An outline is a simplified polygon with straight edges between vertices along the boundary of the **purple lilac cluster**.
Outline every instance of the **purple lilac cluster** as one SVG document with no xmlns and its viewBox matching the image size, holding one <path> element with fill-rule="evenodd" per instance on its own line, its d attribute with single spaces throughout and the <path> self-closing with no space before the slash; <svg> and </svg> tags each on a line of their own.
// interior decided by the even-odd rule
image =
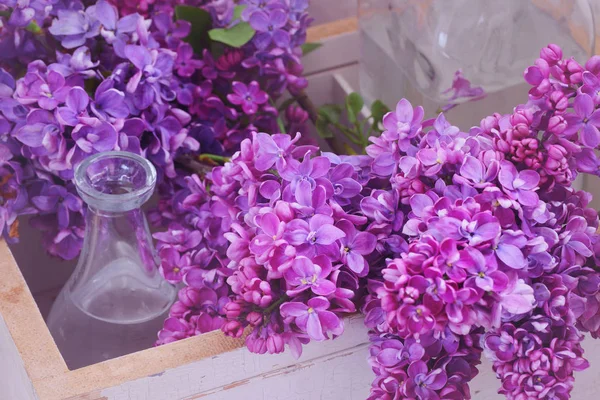
<svg viewBox="0 0 600 400">
<path fill-rule="evenodd" d="M 532 86 L 529 101 L 506 115 L 493 114 L 466 133 L 451 125 L 443 115 L 425 121 L 423 109 L 403 100 L 382 119 L 383 134 L 372 138 L 364 156 L 319 155 L 315 147 L 298 145 L 299 137 L 258 133 L 242 142 L 241 149 L 226 165 L 214 169 L 208 181 L 211 194 L 198 197 L 191 187 L 185 195 L 198 198 L 214 220 L 212 232 L 229 240 L 221 249 L 205 245 L 218 253 L 215 268 L 207 268 L 230 286 L 229 300 L 218 300 L 225 333 L 238 338 L 248 328 L 247 344 L 254 353 L 281 353 L 286 343 L 297 356 L 302 344 L 342 334 L 342 316 L 361 307 L 372 339 L 370 363 L 376 375 L 370 399 L 471 399 L 468 383 L 475 377 L 482 352 L 491 358 L 507 399 L 568 399 L 574 383 L 573 373 L 588 367 L 581 345 L 583 330 L 600 336 L 600 275 L 597 268 L 600 247 L 598 213 L 588 206 L 592 196 L 574 188 L 573 182 L 579 173 L 599 174 L 599 161 L 594 151 L 600 143 L 596 109 L 600 103 L 600 57 L 593 57 L 584 68 L 571 59 L 563 60 L 559 47 L 552 45 L 542 50 L 540 59 L 524 75 Z M 180 240 L 186 244 L 195 232 L 190 224 Z M 182 335 L 177 330 L 165 336 Z"/>
<path fill-rule="evenodd" d="M 82 245 L 85 210 L 71 184 L 74 167 L 84 158 L 94 153 L 112 150 L 130 151 L 147 157 L 157 168 L 160 180 L 160 196 L 168 201 L 178 192 L 185 189 L 184 177 L 190 174 L 190 166 L 177 160 L 195 158 L 201 154 L 229 155 L 237 150 L 242 140 L 257 130 L 277 132 L 283 127 L 297 127 L 307 120 L 303 109 L 279 113 L 274 102 L 287 90 L 298 92 L 306 86 L 299 58 L 310 20 L 306 12 L 307 2 L 297 1 L 290 5 L 282 0 L 246 4 L 243 15 L 257 31 L 251 41 L 237 49 L 221 44 L 216 54 L 207 49 L 198 53 L 186 39 L 192 30 L 191 23 L 175 17 L 175 7 L 184 4 L 200 7 L 211 14 L 213 28 L 228 28 L 242 21 L 234 19 L 235 1 L 149 1 L 119 2 L 119 8 L 107 0 L 87 1 L 32 0 L 3 2 L 0 9 L 0 128 L 2 144 L 0 227 L 6 238 L 17 238 L 16 216 L 35 213 L 32 223 L 44 233 L 44 244 L 51 254 L 67 259 L 76 258 Z M 267 40 L 265 32 L 273 32 L 273 40 Z"/>
<path fill-rule="evenodd" d="M 301 353 L 303 343 L 313 340 L 319 341 L 340 335 L 343 330 L 342 315 L 355 312 L 359 278 L 368 274 L 368 264 L 365 257 L 375 250 L 376 236 L 361 229 L 367 219 L 357 214 L 359 205 L 352 201 L 362 190 L 357 166 L 333 154 L 318 154 L 316 146 L 298 144 L 300 134 L 293 138 L 289 135 L 257 133 L 242 142 L 241 149 L 225 166 L 213 169 L 210 179 L 212 198 L 201 201 L 215 223 L 209 234 L 216 233 L 211 240 L 206 241 L 207 247 L 215 244 L 214 239 L 223 237 L 229 242 L 224 244 L 227 263 L 212 276 L 225 277 L 232 294 L 226 303 L 219 306 L 227 320 L 222 329 L 228 335 L 240 338 L 246 326 L 252 329 L 245 342 L 250 350 L 257 353 L 281 353 L 286 343 L 296 356 Z M 195 244 L 200 241 L 191 237 L 200 233 L 192 230 L 183 235 L 180 242 Z M 181 202 L 184 208 L 200 199 L 200 195 L 192 194 Z M 171 333 L 166 325 L 160 336 L 180 335 L 180 331 Z M 188 272 L 183 279 L 192 287 Z M 167 238 L 157 233 L 158 238 L 164 243 Z M 186 260 L 179 265 L 190 265 Z"/>
<path fill-rule="evenodd" d="M 370 361 L 376 376 L 371 399 L 470 399 L 467 383 L 474 377 L 482 348 L 494 361 L 494 369 L 502 382 L 501 392 L 509 399 L 568 399 L 573 386 L 573 372 L 586 368 L 580 331 L 589 331 L 597 337 L 600 329 L 598 314 L 600 279 L 598 272 L 598 212 L 588 207 L 590 195 L 572 187 L 578 173 L 598 174 L 598 160 L 594 152 L 600 142 L 600 134 L 595 124 L 600 88 L 600 57 L 593 57 L 584 68 L 571 59 L 563 60 L 559 47 L 552 45 L 542 50 L 536 65 L 525 71 L 525 79 L 533 86 L 528 103 L 516 107 L 512 114 L 489 116 L 467 134 L 450 125 L 441 114 L 436 120 L 423 121 L 423 111 L 404 100 L 382 120 L 385 131 L 367 148 L 372 174 L 372 195 L 360 201 L 371 225 L 386 229 L 376 245 L 384 269 L 371 268 L 369 291 L 363 309 L 373 342 Z M 368 202 L 377 206 L 377 214 L 363 207 Z"/>
</svg>

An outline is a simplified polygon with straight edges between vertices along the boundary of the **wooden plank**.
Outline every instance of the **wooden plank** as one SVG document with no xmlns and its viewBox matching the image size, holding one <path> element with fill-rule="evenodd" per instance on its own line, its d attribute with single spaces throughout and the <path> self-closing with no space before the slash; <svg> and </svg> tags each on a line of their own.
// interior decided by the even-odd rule
<svg viewBox="0 0 600 400">
<path fill-rule="evenodd" d="M 357 14 L 358 0 L 338 0 L 334 1 L 328 0 L 311 0 L 308 11 L 311 17 L 315 18 L 315 24 L 322 24 L 331 22 L 337 20 L 354 16 Z"/>
<path fill-rule="evenodd" d="M 208 391 L 219 390 L 224 387 L 228 387 L 258 376 L 266 376 L 282 369 L 290 368 L 299 363 L 319 364 L 316 360 L 322 359 L 350 348 L 363 345 L 368 339 L 361 315 L 355 315 L 345 320 L 346 328 L 346 333 L 333 341 L 313 342 L 304 348 L 303 354 L 299 361 L 294 359 L 288 351 L 282 354 L 274 355 L 258 355 L 250 353 L 245 347 L 219 354 L 190 363 L 183 363 L 179 367 L 166 370 L 162 373 L 150 375 L 102 390 L 97 390 L 82 396 L 76 396 L 68 400 L 87 400 L 106 399 L 110 400 L 133 399 L 147 400 L 180 399 L 196 396 Z M 212 347 L 209 343 L 199 341 L 195 347 Z M 152 351 L 148 350 L 141 353 L 147 353 Z M 171 348 L 173 344 L 164 347 Z"/>
<path fill-rule="evenodd" d="M 355 17 L 351 17 L 332 22 L 313 26 L 308 29 L 307 36 L 307 42 L 319 42 L 325 39 L 329 39 L 339 35 L 355 31 L 358 29 L 358 19 Z"/>
<path fill-rule="evenodd" d="M 13 400 L 38 400 L 32 383 L 27 374 L 18 350 L 11 336 L 7 326 L 0 314 L 0 399 Z"/>
<path fill-rule="evenodd" d="M 229 400 L 243 398 L 249 400 L 305 400 L 309 399 L 332 400 L 362 400 L 368 397 L 370 384 L 374 376 L 366 362 L 368 355 L 368 344 L 364 343 L 317 359 L 303 362 L 243 380 L 184 399 L 189 400 L 205 399 L 210 400 Z"/>
<path fill-rule="evenodd" d="M 309 28 L 308 37 L 308 41 L 321 43 L 323 46 L 303 57 L 304 73 L 307 77 L 320 72 L 327 71 L 357 62 L 360 55 L 359 37 L 357 29 L 357 21 L 355 17 L 320 26 Z"/>
<path fill-rule="evenodd" d="M 48 378 L 66 372 L 67 368 L 50 334 L 28 287 L 5 242 L 0 241 L 0 287 L 0 311 L 13 338 L 24 363 L 26 371 L 34 383 L 40 379 Z"/>
<path fill-rule="evenodd" d="M 208 358 L 240 348 L 243 344 L 243 339 L 234 339 L 225 337 L 219 330 L 209 333 L 162 346 L 153 348 L 138 352 L 44 379 L 40 379 L 34 382 L 38 394 L 42 400 L 59 400 L 71 398 L 87 399 L 90 393 L 99 393 L 102 389 L 126 384 L 141 378 L 160 376 L 169 370 L 179 367 L 183 368 L 190 363 Z"/>
</svg>

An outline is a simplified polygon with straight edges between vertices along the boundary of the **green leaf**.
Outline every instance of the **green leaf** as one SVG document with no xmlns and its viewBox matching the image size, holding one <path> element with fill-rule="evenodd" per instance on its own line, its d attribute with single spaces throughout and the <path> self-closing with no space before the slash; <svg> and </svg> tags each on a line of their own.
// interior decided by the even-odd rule
<svg viewBox="0 0 600 400">
<path fill-rule="evenodd" d="M 334 136 L 329 127 L 329 125 L 320 115 L 315 125 L 318 133 L 320 137 L 325 138 L 333 138 Z"/>
<path fill-rule="evenodd" d="M 242 21 L 228 29 L 213 29 L 208 32 L 209 37 L 214 41 L 220 42 L 235 48 L 239 48 L 249 42 L 255 36 L 255 30 L 251 27 L 249 23 Z"/>
<path fill-rule="evenodd" d="M 352 124 L 356 123 L 358 119 L 358 115 L 359 115 L 364 105 L 364 100 L 358 93 L 354 92 L 349 94 L 346 98 L 346 107 L 348 114 L 348 119 Z"/>
<path fill-rule="evenodd" d="M 233 20 L 236 20 L 241 19 L 241 15 L 243 11 L 247 6 L 245 5 L 236 5 L 234 9 Z"/>
<path fill-rule="evenodd" d="M 306 42 L 308 43 L 304 43 L 301 47 L 303 56 L 305 56 L 311 52 L 314 51 L 323 46 L 323 44 L 322 43 Z"/>
<path fill-rule="evenodd" d="M 383 102 L 379 100 L 375 100 L 371 106 L 371 117 L 373 118 L 372 129 L 379 131 L 378 127 L 383 118 L 390 110 Z"/>
<path fill-rule="evenodd" d="M 280 131 L 280 133 L 285 134 L 286 132 L 285 126 L 283 121 L 281 117 L 282 116 L 278 116 L 277 121 L 278 127 Z"/>
<path fill-rule="evenodd" d="M 195 7 L 179 5 L 175 9 L 175 15 L 177 20 L 184 20 L 190 22 L 191 26 L 190 34 L 186 37 L 185 41 L 191 44 L 196 54 L 202 54 L 203 50 L 209 47 L 209 31 L 212 26 L 212 21 L 210 13 L 203 9 Z"/>
<path fill-rule="evenodd" d="M 31 21 L 27 27 L 26 29 L 31 32 L 35 34 L 39 34 L 42 33 L 42 29 L 41 28 L 35 21 Z"/>
<path fill-rule="evenodd" d="M 328 104 L 321 106 L 318 110 L 318 114 L 320 118 L 324 119 L 325 122 L 330 123 L 335 123 L 339 122 L 342 110 L 340 106 L 336 104 Z"/>
</svg>

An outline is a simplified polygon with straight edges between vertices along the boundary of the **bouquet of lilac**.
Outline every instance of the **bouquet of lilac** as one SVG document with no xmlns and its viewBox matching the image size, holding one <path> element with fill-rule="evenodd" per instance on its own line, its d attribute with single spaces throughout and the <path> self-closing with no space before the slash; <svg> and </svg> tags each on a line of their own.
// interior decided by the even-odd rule
<svg viewBox="0 0 600 400">
<path fill-rule="evenodd" d="M 214 0 L 128 1 L 88 0 L 61 1 L 53 0 L 9 1 L 0 3 L 0 132 L 2 136 L 0 176 L 0 229 L 7 239 L 16 240 L 18 236 L 18 215 L 32 214 L 31 223 L 44 234 L 44 245 L 51 254 L 66 259 L 76 258 L 82 245 L 84 208 L 71 183 L 75 165 L 91 154 L 111 150 L 130 151 L 144 156 L 153 162 L 159 173 L 161 197 L 171 197 L 184 186 L 184 178 L 196 170 L 209 169 L 218 161 L 239 149 L 239 143 L 257 129 L 273 132 L 302 129 L 308 115 L 304 110 L 288 102 L 277 107 L 277 102 L 286 90 L 298 94 L 306 85 L 300 61 L 308 24 L 307 1 L 270 0 L 268 5 L 253 1 Z"/>
<path fill-rule="evenodd" d="M 500 392 L 510 399 L 568 399 L 573 385 L 573 372 L 588 367 L 581 345 L 583 330 L 596 337 L 600 330 L 598 300 L 600 285 L 597 211 L 587 207 L 591 196 L 571 186 L 578 173 L 599 174 L 598 160 L 594 152 L 600 142 L 597 124 L 599 57 L 593 57 L 583 68 L 572 59 L 563 60 L 560 48 L 551 44 L 525 73 L 525 80 L 533 86 L 528 103 L 516 107 L 511 115 L 490 115 L 468 133 L 461 132 L 440 116 L 433 121 L 422 121 L 423 111 L 403 100 L 383 121 L 385 131 L 366 149 L 371 158 L 372 177 L 386 181 L 385 193 L 396 198 L 385 221 L 391 234 L 378 244 L 384 269 L 371 275 L 364 310 L 372 341 L 370 362 L 377 376 L 373 384 L 371 399 L 470 399 L 467 383 L 474 377 L 482 350 L 492 361 L 501 384 Z M 390 235 L 403 244 L 399 252 L 384 245 Z"/>
<path fill-rule="evenodd" d="M 344 315 L 362 309 L 372 342 L 369 362 L 377 376 L 372 387 L 371 399 L 471 399 L 468 383 L 475 377 L 482 353 L 491 359 L 507 399 L 568 399 L 574 383 L 573 373 L 588 367 L 581 345 L 583 331 L 600 336 L 600 275 L 596 266 L 600 255 L 597 212 L 589 207 L 590 195 L 571 186 L 579 173 L 599 174 L 599 161 L 594 151 L 600 143 L 600 96 L 600 57 L 593 57 L 584 68 L 571 59 L 563 60 L 560 49 L 551 44 L 524 76 L 533 87 L 528 102 L 515 108 L 511 115 L 492 115 L 466 133 L 448 123 L 442 113 L 435 120 L 423 120 L 423 109 L 403 100 L 382 119 L 380 136 L 371 138 L 365 155 L 341 156 L 298 144 L 298 137 L 258 133 L 242 142 L 241 149 L 224 166 L 215 168 L 204 183 L 192 177 L 180 197 L 164 208 L 166 214 L 186 214 L 187 225 L 158 236 L 166 273 L 189 284 L 160 335 L 160 344 L 205 331 L 196 321 L 213 315 L 227 335 L 239 337 L 248 326 L 247 347 L 255 353 L 280 353 L 287 344 L 296 356 L 303 344 L 341 335 Z M 225 281 L 230 289 L 228 298 L 219 294 Z"/>
</svg>

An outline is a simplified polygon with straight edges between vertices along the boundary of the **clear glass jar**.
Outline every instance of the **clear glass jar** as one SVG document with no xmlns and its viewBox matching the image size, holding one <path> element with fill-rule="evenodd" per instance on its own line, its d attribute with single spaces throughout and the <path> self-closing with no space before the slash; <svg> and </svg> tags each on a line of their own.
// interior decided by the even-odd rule
<svg viewBox="0 0 600 400">
<path fill-rule="evenodd" d="M 514 106 L 527 101 L 527 86 L 523 84 L 523 72 L 539 55 L 541 49 L 551 43 L 561 45 L 565 56 L 584 62 L 594 52 L 595 38 L 595 25 L 589 0 L 360 0 L 359 14 L 362 49 L 360 73 L 361 90 L 369 102 L 379 97 L 393 106 L 402 96 L 417 104 L 422 104 L 432 113 L 448 102 L 453 93 L 451 89 L 457 70 L 476 88 L 481 88 L 487 95 L 483 107 L 470 104 L 466 111 L 469 125 L 478 123 L 479 119 L 493 112 L 509 112 Z"/>
<path fill-rule="evenodd" d="M 158 263 L 145 216 L 140 207 L 151 197 L 156 183 L 156 171 L 149 161 L 132 153 L 122 152 L 107 152 L 90 156 L 76 168 L 74 182 L 81 197 L 88 206 L 86 217 L 86 229 L 83 248 L 76 269 L 61 291 L 50 312 L 47 324 L 69 368 L 74 369 L 147 348 L 152 346 L 176 294 L 175 288 L 163 279 L 158 272 Z"/>
</svg>

